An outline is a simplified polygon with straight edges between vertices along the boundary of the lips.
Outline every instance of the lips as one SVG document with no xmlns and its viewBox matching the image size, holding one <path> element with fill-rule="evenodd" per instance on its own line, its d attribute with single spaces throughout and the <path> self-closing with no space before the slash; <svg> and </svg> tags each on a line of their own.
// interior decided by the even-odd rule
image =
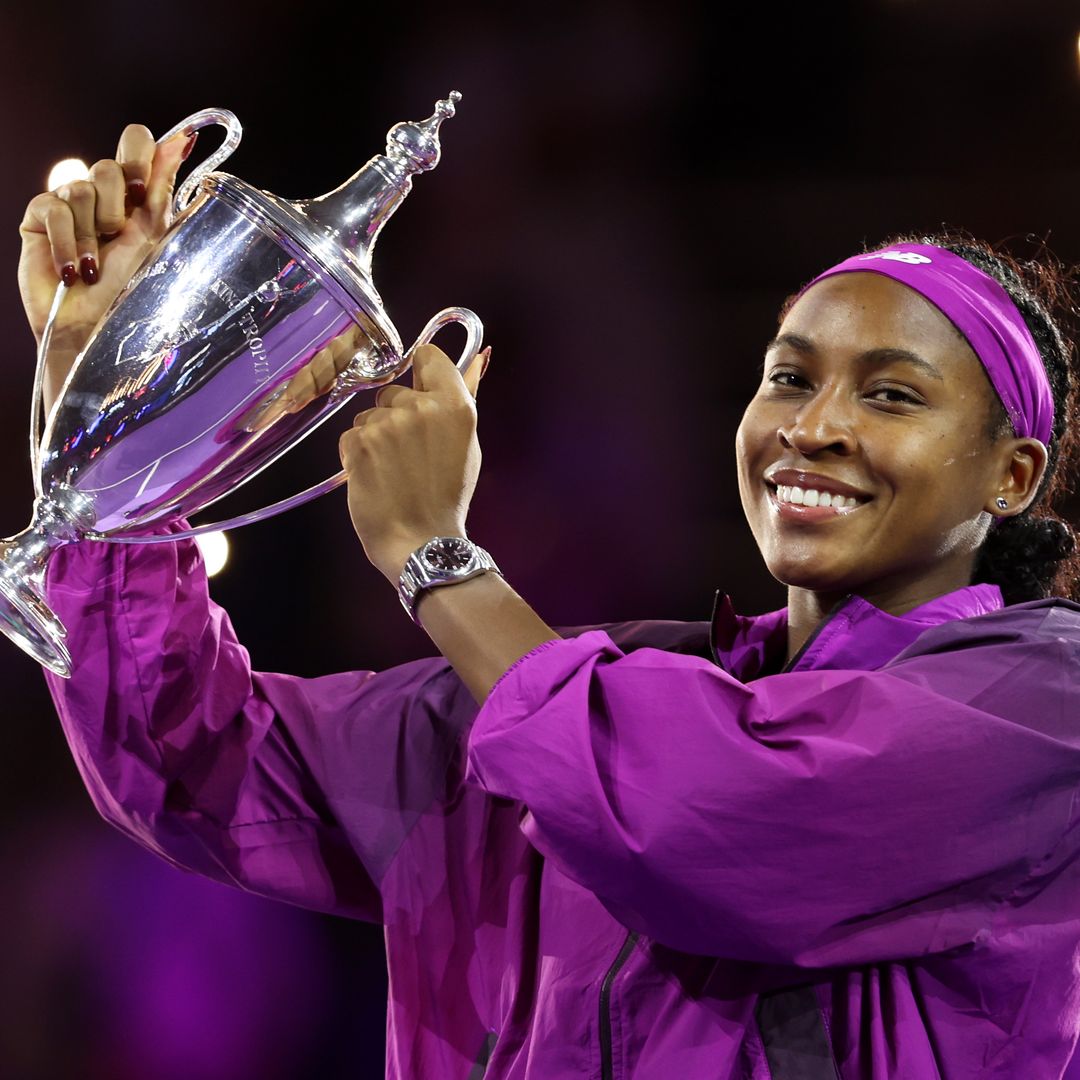
<svg viewBox="0 0 1080 1080">
<path fill-rule="evenodd" d="M 835 478 L 798 469 L 778 468 L 767 471 L 765 481 L 773 488 L 798 488 L 805 492 L 811 490 L 848 499 L 855 499 L 857 503 L 867 502 L 872 498 L 870 494 L 858 487 Z"/>
<path fill-rule="evenodd" d="M 830 501 L 823 503 L 799 503 L 791 501 L 786 495 L 793 489 L 769 487 L 769 501 L 774 513 L 783 521 L 803 524 L 820 523 L 838 520 L 854 513 L 858 513 L 866 504 L 845 497 L 826 495 L 821 497 Z M 832 503 L 832 499 L 839 500 Z"/>
</svg>

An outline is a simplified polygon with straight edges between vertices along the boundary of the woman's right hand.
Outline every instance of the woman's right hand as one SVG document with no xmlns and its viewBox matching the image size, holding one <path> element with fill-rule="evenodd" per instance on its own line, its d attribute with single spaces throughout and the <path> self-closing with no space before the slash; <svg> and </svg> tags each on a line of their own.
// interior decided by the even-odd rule
<svg viewBox="0 0 1080 1080">
<path fill-rule="evenodd" d="M 22 247 L 18 275 L 23 305 L 36 341 L 40 342 L 58 283 L 63 281 L 69 288 L 54 325 L 50 360 L 46 374 L 47 398 L 59 387 L 88 335 L 168 227 L 171 216 L 172 193 L 177 171 L 194 143 L 195 135 L 182 132 L 159 147 L 147 127 L 130 124 L 121 135 L 115 160 L 105 159 L 94 164 L 88 180 L 68 183 L 54 191 L 41 193 L 29 202 L 20 228 Z"/>
</svg>

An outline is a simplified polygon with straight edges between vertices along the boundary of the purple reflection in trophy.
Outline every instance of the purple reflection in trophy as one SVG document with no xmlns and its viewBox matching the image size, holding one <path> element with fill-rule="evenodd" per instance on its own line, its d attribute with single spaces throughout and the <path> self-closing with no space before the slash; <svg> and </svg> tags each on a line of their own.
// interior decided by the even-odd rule
<svg viewBox="0 0 1080 1080">
<path fill-rule="evenodd" d="M 177 218 L 102 319 L 73 366 L 38 443 L 38 403 L 51 323 L 64 299 L 61 286 L 40 350 L 31 427 L 31 455 L 37 496 L 32 526 L 4 542 L 0 557 L 0 629 L 40 662 L 64 677 L 72 670 L 62 626 L 41 598 L 44 567 L 52 550 L 71 542 L 155 542 L 260 520 L 341 485 L 343 472 L 266 508 L 233 519 L 162 537 L 160 527 L 201 510 L 254 476 L 318 426 L 359 390 L 389 382 L 409 367 L 409 358 L 371 280 L 371 252 L 382 227 L 411 189 L 413 174 L 434 168 L 440 158 L 439 127 L 461 96 L 454 92 L 423 122 L 397 124 L 389 133 L 387 147 L 338 189 L 310 202 L 287 202 L 215 169 L 240 141 L 239 122 L 225 110 L 205 110 L 178 124 L 162 141 L 179 131 L 220 123 L 228 131 L 223 147 L 188 178 L 176 196 Z M 424 343 L 451 321 L 464 324 L 468 338 L 458 366 L 465 367 L 481 348 L 482 326 L 472 311 L 449 307 L 430 320 L 415 344 Z"/>
</svg>

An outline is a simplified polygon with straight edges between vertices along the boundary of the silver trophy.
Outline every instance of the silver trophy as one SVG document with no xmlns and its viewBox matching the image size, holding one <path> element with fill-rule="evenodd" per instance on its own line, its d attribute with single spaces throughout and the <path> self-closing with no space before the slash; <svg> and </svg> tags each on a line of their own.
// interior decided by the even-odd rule
<svg viewBox="0 0 1080 1080">
<path fill-rule="evenodd" d="M 60 286 L 39 352 L 31 412 L 31 459 L 36 495 L 32 525 L 0 545 L 0 629 L 42 664 L 66 678 L 72 668 L 63 625 L 43 600 L 42 589 L 46 560 L 58 546 L 85 540 L 131 543 L 161 542 L 261 520 L 342 485 L 344 472 L 279 502 L 240 517 L 162 536 L 163 527 L 203 509 L 262 471 L 362 389 L 390 382 L 411 362 L 371 280 L 371 254 L 380 230 L 412 187 L 412 174 L 434 168 L 440 158 L 439 127 L 461 97 L 454 91 L 425 122 L 397 124 L 388 134 L 387 148 L 338 189 L 308 202 L 285 201 L 215 169 L 239 144 L 241 128 L 234 114 L 208 109 L 190 117 L 161 138 L 218 123 L 228 131 L 222 147 L 187 178 L 175 197 L 175 221 L 104 316 L 78 357 L 38 438 L 43 370 L 51 328 L 66 291 Z M 463 370 L 481 348 L 482 326 L 472 311 L 449 307 L 430 320 L 412 348 L 428 341 L 447 323 L 463 323 L 468 337 L 458 365 Z"/>
</svg>

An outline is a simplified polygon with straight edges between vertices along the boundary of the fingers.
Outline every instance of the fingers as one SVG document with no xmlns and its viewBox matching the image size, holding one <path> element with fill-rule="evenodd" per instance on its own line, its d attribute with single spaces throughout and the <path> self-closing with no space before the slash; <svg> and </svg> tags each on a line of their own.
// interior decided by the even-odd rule
<svg viewBox="0 0 1080 1080">
<path fill-rule="evenodd" d="M 430 343 L 416 347 L 412 355 L 414 388 L 424 391 L 444 392 L 459 397 L 463 388 L 475 398 L 477 388 L 490 358 L 491 348 L 486 348 L 476 355 L 469 364 L 464 375 L 443 351 Z"/>
<path fill-rule="evenodd" d="M 98 248 L 96 226 L 96 195 L 94 185 L 88 181 L 78 181 L 63 186 L 55 192 L 46 192 L 35 197 L 28 206 L 20 230 L 25 234 L 45 234 L 48 239 L 57 276 L 69 287 L 74 285 L 80 275 L 87 284 L 95 284 L 99 275 L 97 261 Z"/>
<path fill-rule="evenodd" d="M 433 344 L 425 344 L 416 347 L 412 354 L 413 378 L 413 385 L 415 389 L 427 391 L 447 390 L 458 385 L 460 381 L 455 379 L 455 366 L 447 354 Z"/>
<path fill-rule="evenodd" d="M 330 392 L 338 375 L 345 369 L 351 358 L 351 354 L 335 349 L 332 343 L 322 349 L 301 369 L 287 382 L 283 396 L 283 411 L 296 412 L 318 397 Z"/>
<path fill-rule="evenodd" d="M 154 137 L 147 127 L 133 124 L 126 127 L 119 140 L 116 159 L 122 170 L 125 183 L 125 208 L 127 212 L 142 206 L 146 200 L 147 190 L 156 149 Z"/>
<path fill-rule="evenodd" d="M 371 408 L 356 415 L 351 426 L 354 428 L 358 428 L 366 426 L 385 418 L 389 414 L 377 408 Z"/>
<path fill-rule="evenodd" d="M 332 349 L 324 346 L 290 382 L 290 396 L 295 402 L 304 399 L 309 400 L 329 392 L 333 385 L 338 373 Z M 296 394 L 292 390 L 292 381 L 296 381 Z"/>
<path fill-rule="evenodd" d="M 186 132 L 182 131 L 164 143 L 155 147 L 151 161 L 149 178 L 147 182 L 145 207 L 149 212 L 156 228 L 160 229 L 169 221 L 173 191 L 177 174 L 181 165 L 190 153 L 197 137 L 197 132 Z"/>
<path fill-rule="evenodd" d="M 96 162 L 90 170 L 89 180 L 95 191 L 94 224 L 96 234 L 108 238 L 120 232 L 123 228 L 126 220 L 125 207 L 125 177 L 121 165 L 115 160 L 106 159 Z"/>
<path fill-rule="evenodd" d="M 391 411 L 413 410 L 432 415 L 431 411 L 440 409 L 434 399 L 447 396 L 441 390 L 448 387 L 451 404 L 470 403 L 467 411 L 474 419 L 476 414 L 469 398 L 475 398 L 477 388 L 489 362 L 491 351 L 490 346 L 476 355 L 463 380 L 451 359 L 435 346 L 419 346 L 413 355 L 414 373 L 414 388 L 395 383 L 382 387 L 376 394 L 374 407 L 360 412 L 353 421 L 352 428 L 363 428 L 385 422 L 391 422 Z M 334 351 L 327 347 L 290 381 L 286 395 L 294 402 L 311 400 L 317 391 L 321 379 L 329 389 L 337 370 L 328 360 Z M 295 411 L 295 404 L 288 410 Z"/>
<path fill-rule="evenodd" d="M 93 183 L 87 180 L 73 182 L 58 189 L 57 195 L 70 208 L 77 264 L 80 276 L 90 286 L 98 280 L 98 246 L 96 224 L 96 191 Z"/>
<path fill-rule="evenodd" d="M 413 355 L 413 389 L 397 384 L 385 387 L 376 394 L 376 405 L 380 407 L 420 407 L 426 395 L 448 396 L 451 400 L 464 401 L 463 388 L 471 398 L 475 399 L 480 381 L 489 363 L 491 352 L 490 346 L 474 356 L 463 376 L 447 355 L 431 344 L 417 347 Z"/>
<path fill-rule="evenodd" d="M 366 333 L 360 326 L 353 324 L 335 337 L 328 343 L 327 348 L 330 352 L 336 369 L 338 373 L 342 372 L 348 365 L 361 347 L 367 337 Z"/>
<path fill-rule="evenodd" d="M 88 179 L 65 184 L 55 191 L 41 194 L 29 203 L 21 229 L 25 235 L 41 234 L 48 239 L 52 260 L 58 277 L 70 288 L 80 278 L 90 286 L 100 278 L 100 238 L 107 241 L 124 229 L 128 215 L 145 201 L 156 146 L 149 130 L 141 125 L 129 125 L 122 134 L 115 159 L 101 159 L 90 169 Z M 181 161 L 179 147 L 175 156 Z"/>
<path fill-rule="evenodd" d="M 417 406 L 422 398 L 423 393 L 400 384 L 391 384 L 380 389 L 376 394 L 375 398 L 376 406 L 386 408 L 390 407 Z"/>
<path fill-rule="evenodd" d="M 45 192 L 35 197 L 28 205 L 20 230 L 29 243 L 35 236 L 47 238 L 57 278 L 70 288 L 78 280 L 77 255 L 73 218 L 70 206 L 54 192 Z"/>
<path fill-rule="evenodd" d="M 491 354 L 491 347 L 489 346 L 474 356 L 463 376 L 463 380 L 466 388 L 474 399 L 476 398 L 480 381 L 487 370 Z"/>
</svg>

